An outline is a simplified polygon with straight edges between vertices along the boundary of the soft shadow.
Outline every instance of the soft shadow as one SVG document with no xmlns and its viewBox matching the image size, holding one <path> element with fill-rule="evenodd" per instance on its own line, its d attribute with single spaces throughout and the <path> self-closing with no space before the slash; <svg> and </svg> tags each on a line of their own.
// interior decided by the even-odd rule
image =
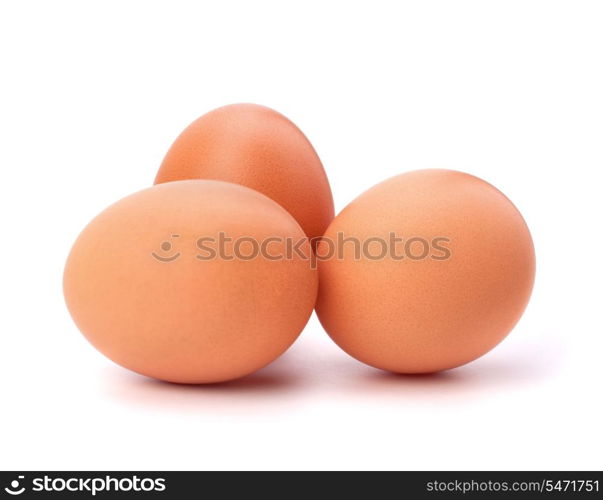
<svg viewBox="0 0 603 500">
<path fill-rule="evenodd" d="M 473 402 L 507 393 L 535 390 L 542 384 L 559 375 L 566 360 L 567 348 L 549 337 L 546 344 L 541 340 L 502 345 L 479 359 L 459 368 L 433 374 L 417 375 L 402 375 L 382 371 L 362 364 L 328 343 L 306 342 L 299 344 L 269 366 L 242 379 L 218 384 L 196 385 L 182 385 L 163 382 L 139 376 L 115 366 L 107 366 L 102 383 L 103 392 L 111 399 L 126 406 L 138 406 L 154 411 L 185 412 L 210 418 L 232 415 L 263 415 L 272 417 L 281 413 L 294 411 L 305 405 L 324 404 L 337 404 L 342 400 L 356 404 L 381 403 L 398 405 L 456 403 L 463 401 Z"/>
<path fill-rule="evenodd" d="M 414 375 L 405 375 L 371 369 L 357 370 L 346 385 L 345 390 L 357 395 L 390 396 L 416 398 L 457 398 L 461 396 L 483 395 L 491 391 L 519 391 L 526 390 L 557 375 L 565 360 L 566 352 L 562 345 L 553 344 L 544 349 L 539 345 L 518 345 L 513 348 L 504 349 L 500 348 L 464 366 L 438 373 Z"/>
<path fill-rule="evenodd" d="M 165 382 L 138 375 L 116 366 L 108 366 L 103 381 L 103 390 L 108 397 L 129 406 L 134 405 L 156 410 L 178 411 L 194 411 L 200 414 L 214 415 L 222 415 L 230 413 L 272 413 L 279 408 L 285 408 L 295 404 L 294 394 L 301 382 L 292 363 L 288 363 L 286 355 L 271 365 L 255 373 L 240 379 L 221 383 L 190 385 Z"/>
</svg>

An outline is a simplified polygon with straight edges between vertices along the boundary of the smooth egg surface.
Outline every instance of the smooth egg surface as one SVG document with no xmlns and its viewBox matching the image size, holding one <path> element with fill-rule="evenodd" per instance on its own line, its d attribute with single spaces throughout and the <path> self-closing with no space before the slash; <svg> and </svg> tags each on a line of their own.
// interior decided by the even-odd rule
<svg viewBox="0 0 603 500">
<path fill-rule="evenodd" d="M 471 175 L 456 171 L 434 169 L 410 172 L 387 180 L 368 190 L 348 205 L 332 222 L 318 248 L 320 282 L 317 312 L 322 325 L 337 344 L 355 358 L 375 367 L 399 373 L 429 373 L 452 368 L 476 359 L 494 347 L 509 333 L 521 316 L 529 300 L 535 276 L 535 257 L 532 239 L 524 219 L 508 198 L 490 184 Z"/>
<path fill-rule="evenodd" d="M 155 179 L 156 184 L 185 179 L 211 179 L 227 181 L 248 186 L 266 195 L 284 207 L 298 222 L 309 238 L 318 238 L 322 235 L 334 216 L 333 199 L 328 180 L 319 157 L 311 144 L 299 128 L 283 115 L 269 108 L 253 104 L 233 104 L 216 109 L 200 117 L 187 127 L 174 142 L 165 156 Z"/>
<path fill-rule="evenodd" d="M 68 258 L 64 274 L 64 294 L 70 312 L 80 330 L 97 349 L 117 363 L 136 372 L 162 380 L 183 383 L 206 383 L 226 381 L 252 373 L 274 360 L 292 344 L 304 327 L 314 307 L 318 285 L 317 274 L 309 259 L 312 252 L 306 236 L 294 218 L 273 200 L 247 187 L 222 181 L 188 180 L 158 185 L 133 194 L 112 205 L 95 218 L 78 237 Z M 303 242 L 299 247 L 308 258 L 296 253 L 285 258 L 287 239 Z"/>
</svg>

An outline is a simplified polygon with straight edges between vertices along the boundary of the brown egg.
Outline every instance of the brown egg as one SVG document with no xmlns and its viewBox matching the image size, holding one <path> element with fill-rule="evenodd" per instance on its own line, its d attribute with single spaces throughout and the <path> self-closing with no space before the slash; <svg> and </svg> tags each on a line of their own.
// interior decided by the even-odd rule
<svg viewBox="0 0 603 500">
<path fill-rule="evenodd" d="M 312 253 L 307 238 L 298 224 L 281 206 L 260 193 L 239 185 L 217 181 L 191 180 L 164 184 L 143 190 L 125 198 L 106 209 L 85 228 L 73 246 L 64 272 L 64 293 L 69 310 L 81 331 L 98 350 L 117 363 L 136 372 L 167 381 L 185 383 L 204 383 L 225 381 L 249 374 L 273 361 L 294 342 L 309 318 L 315 303 L 318 284 L 317 275 L 308 258 Z M 296 243 L 302 239 L 301 253 L 286 254 L 288 240 Z"/>
<path fill-rule="evenodd" d="M 370 189 L 353 201 L 334 219 L 318 249 L 320 282 L 317 313 L 325 329 L 339 346 L 357 359 L 375 367 L 401 373 L 427 373 L 453 368 L 475 359 L 492 349 L 509 333 L 522 314 L 531 294 L 535 270 L 534 248 L 529 231 L 519 211 L 500 191 L 484 181 L 464 173 L 445 170 L 422 170 L 394 177 Z"/>
<path fill-rule="evenodd" d="M 322 235 L 334 216 L 333 200 L 327 177 L 317 154 L 305 135 L 286 117 L 267 107 L 251 104 L 235 104 L 216 109 L 200 117 L 185 129 L 175 141 L 164 158 L 155 180 L 156 184 L 185 179 L 216 179 L 241 184 L 257 190 L 279 203 L 297 220 L 309 238 L 316 238 Z"/>
</svg>

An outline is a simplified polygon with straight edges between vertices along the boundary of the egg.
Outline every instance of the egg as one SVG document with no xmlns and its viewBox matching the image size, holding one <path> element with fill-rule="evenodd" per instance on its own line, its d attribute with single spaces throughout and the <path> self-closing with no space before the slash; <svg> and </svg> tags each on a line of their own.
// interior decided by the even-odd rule
<svg viewBox="0 0 603 500">
<path fill-rule="evenodd" d="M 320 283 L 317 304 L 317 314 L 326 331 L 343 350 L 364 363 L 385 370 L 406 374 L 435 372 L 460 366 L 481 356 L 493 348 L 509 333 L 521 316 L 529 300 L 535 276 L 535 253 L 529 230 L 519 211 L 504 194 L 483 180 L 462 172 L 435 169 L 411 172 L 387 180 L 368 190 L 353 201 L 333 220 L 317 250 Z"/>
<path fill-rule="evenodd" d="M 208 179 L 221 180 L 245 185 L 266 195 L 284 207 L 299 223 L 309 238 L 314 240 L 321 237 L 334 215 L 333 200 L 328 180 L 320 160 L 312 145 L 296 125 L 279 113 L 269 108 L 253 104 L 233 104 L 216 109 L 202 116 L 187 127 L 173 143 L 162 162 L 155 180 L 156 184 L 185 179 Z"/>
<path fill-rule="evenodd" d="M 318 287 L 317 274 L 311 263 L 312 250 L 302 229 L 292 216 L 273 200 L 247 187 L 226 182 L 207 180 L 188 180 L 158 185 L 133 194 L 112 205 L 90 222 L 77 239 L 68 258 L 64 273 L 64 294 L 69 311 L 84 336 L 101 352 L 116 363 L 144 375 L 176 383 L 208 383 L 226 381 L 250 374 L 276 359 L 294 342 L 308 320 L 314 306 Z M 296 245 L 298 252 L 288 252 L 288 245 Z"/>
</svg>

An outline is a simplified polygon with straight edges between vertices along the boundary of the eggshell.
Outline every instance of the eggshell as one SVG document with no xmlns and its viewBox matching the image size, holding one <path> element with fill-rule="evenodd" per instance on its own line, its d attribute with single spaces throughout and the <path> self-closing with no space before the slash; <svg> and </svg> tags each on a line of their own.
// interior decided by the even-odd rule
<svg viewBox="0 0 603 500">
<path fill-rule="evenodd" d="M 307 255 L 312 255 L 309 243 L 298 223 L 279 205 L 262 194 L 243 186 L 219 181 L 190 180 L 163 184 L 135 193 L 107 208 L 86 227 L 76 241 L 68 258 L 64 275 L 64 294 L 69 309 L 79 329 L 97 349 L 117 363 L 136 372 L 167 381 L 185 383 L 204 383 L 226 381 L 252 373 L 278 357 L 294 342 L 306 323 L 314 307 L 318 284 L 317 275 L 309 260 L 292 253 L 291 258 L 276 260 L 275 256 L 283 255 L 287 239 L 304 241 L 300 248 Z M 268 255 L 253 255 L 253 241 L 259 243 L 270 237 L 275 239 L 268 247 Z M 222 257 L 218 254 L 220 233 L 234 241 L 224 246 Z M 233 253 L 237 241 L 241 241 L 237 253 Z M 215 244 L 210 244 L 206 238 L 214 238 Z M 217 255 L 211 260 L 211 248 Z"/>
<path fill-rule="evenodd" d="M 163 160 L 155 180 L 156 184 L 185 179 L 211 179 L 227 181 L 248 186 L 266 195 L 280 204 L 297 220 L 309 238 L 321 237 L 334 215 L 333 200 L 328 180 L 318 155 L 304 134 L 286 117 L 267 107 L 251 104 L 233 104 L 216 109 L 202 116 L 187 127 L 174 142 Z"/>
<path fill-rule="evenodd" d="M 375 367 L 401 373 L 426 373 L 452 368 L 476 359 L 497 345 L 510 331 L 522 315 L 531 294 L 535 271 L 535 258 L 532 240 L 527 226 L 518 210 L 500 191 L 484 181 L 468 174 L 446 170 L 422 170 L 394 177 L 371 188 L 348 205 L 332 222 L 325 235 L 337 250 L 331 259 L 326 242 L 321 242 L 318 249 L 320 282 L 317 313 L 325 329 L 339 346 L 357 359 Z M 356 258 L 356 248 L 346 239 L 355 238 L 362 242 L 375 237 L 391 241 L 391 232 L 406 241 L 389 245 L 397 250 L 395 256 L 390 249 L 382 259 L 384 245 L 372 241 L 368 245 L 369 253 Z M 347 242 L 338 241 L 338 234 L 343 234 Z"/>
</svg>

